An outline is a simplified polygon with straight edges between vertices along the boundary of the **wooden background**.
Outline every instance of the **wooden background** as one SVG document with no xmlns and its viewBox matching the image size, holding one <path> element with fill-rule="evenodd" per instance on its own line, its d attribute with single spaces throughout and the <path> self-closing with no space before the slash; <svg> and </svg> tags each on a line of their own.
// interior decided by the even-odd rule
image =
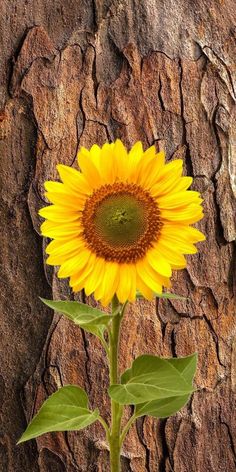
<svg viewBox="0 0 236 472">
<path fill-rule="evenodd" d="M 0 471 L 5 472 L 105 472 L 109 470 L 107 449 L 101 427 L 97 423 L 83 432 L 49 435 L 16 447 L 16 442 L 29 420 L 47 396 L 60 386 L 69 383 L 78 383 L 88 391 L 92 406 L 98 405 L 103 413 L 109 405 L 105 391 L 107 384 L 107 371 L 104 353 L 95 339 L 43 307 L 37 296 L 73 299 L 66 282 L 58 281 L 52 268 L 43 266 L 43 242 L 39 234 L 38 208 L 44 205 L 43 181 L 57 177 L 55 167 L 58 162 L 76 166 L 76 155 L 79 145 L 89 146 L 120 138 L 129 146 L 141 139 L 146 147 L 153 144 L 166 150 L 168 160 L 183 156 L 186 173 L 195 177 L 194 187 L 203 193 L 206 218 L 197 226 L 207 234 L 207 241 L 199 245 L 199 254 L 188 257 L 188 268 L 174 276 L 173 291 L 189 297 L 187 301 L 140 302 L 129 308 L 121 338 L 122 368 L 129 367 L 132 358 L 144 352 L 167 356 L 186 355 L 197 350 L 199 354 L 199 366 L 196 380 L 197 390 L 187 407 L 173 417 L 162 421 L 142 417 L 128 436 L 122 458 L 124 472 L 236 472 L 235 366 L 236 362 L 235 319 L 233 296 L 233 242 L 234 238 L 233 203 L 233 171 L 236 165 L 236 6 L 233 0 L 1 0 L 0 59 L 0 83 L 1 225 L 3 231 L 0 248 L 2 263 L 0 289 L 2 304 L 0 319 L 1 328 L 0 351 Z"/>
</svg>

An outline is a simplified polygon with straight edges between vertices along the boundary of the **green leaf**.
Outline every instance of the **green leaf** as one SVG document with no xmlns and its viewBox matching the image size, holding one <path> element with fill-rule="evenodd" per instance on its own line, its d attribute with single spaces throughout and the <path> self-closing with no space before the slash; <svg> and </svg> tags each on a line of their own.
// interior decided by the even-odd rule
<svg viewBox="0 0 236 472">
<path fill-rule="evenodd" d="M 103 334 L 106 327 L 111 321 L 116 314 L 116 313 L 112 315 L 101 311 L 88 305 L 75 301 L 59 301 L 47 300 L 43 298 L 40 298 L 45 304 L 54 310 L 58 312 L 62 313 L 75 323 L 85 330 L 97 336 L 101 339 L 103 339 Z"/>
<path fill-rule="evenodd" d="M 180 372 L 187 382 L 187 383 L 192 384 L 194 376 L 196 371 L 197 365 L 197 353 L 194 353 L 190 355 L 185 357 L 174 358 L 170 358 L 169 357 L 168 362 L 176 368 Z"/>
<path fill-rule="evenodd" d="M 186 394 L 188 395 L 183 395 L 144 403 L 136 405 L 135 413 L 137 417 L 145 415 L 148 415 L 160 418 L 164 418 L 172 415 L 181 409 L 187 402 L 189 400 L 190 394 Z M 197 355 L 195 352 L 194 354 L 186 357 L 178 358 L 167 359 L 169 363 L 173 365 L 177 369 L 181 372 L 187 383 L 192 384 L 193 378 L 195 374 L 197 365 Z"/>
<path fill-rule="evenodd" d="M 182 300 L 186 300 L 187 298 L 176 294 L 167 292 L 162 292 L 164 293 L 154 293 L 154 296 L 158 298 L 165 299 L 171 299 Z M 144 298 L 140 292 L 137 292 L 136 297 L 139 298 Z"/>
<path fill-rule="evenodd" d="M 191 384 L 186 379 L 179 369 L 173 364 L 172 360 L 162 358 L 150 355 L 142 355 L 134 361 L 131 368 L 122 375 L 121 384 L 113 385 L 109 388 L 109 394 L 112 399 L 121 404 L 139 404 L 144 402 L 185 395 L 192 393 L 193 389 Z M 187 364 L 185 366 L 187 369 Z"/>
<path fill-rule="evenodd" d="M 88 408 L 88 398 L 86 392 L 78 386 L 69 385 L 61 388 L 47 399 L 42 406 L 37 414 L 32 420 L 18 442 L 18 444 L 39 436 L 45 433 L 59 431 L 70 431 L 83 429 L 97 420 L 99 415 L 99 410 L 90 411 Z"/>
<path fill-rule="evenodd" d="M 136 406 L 135 413 L 136 417 L 141 417 L 139 416 L 147 415 L 159 418 L 165 418 L 170 416 L 174 414 L 182 408 L 188 401 L 190 394 L 179 396 L 173 397 L 169 397 L 164 399 L 143 403 Z"/>
</svg>

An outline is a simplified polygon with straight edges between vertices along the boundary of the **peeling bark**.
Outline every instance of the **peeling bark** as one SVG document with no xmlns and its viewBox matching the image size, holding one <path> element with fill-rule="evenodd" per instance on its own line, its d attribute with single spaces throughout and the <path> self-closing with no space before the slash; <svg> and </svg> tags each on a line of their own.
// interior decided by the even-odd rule
<svg viewBox="0 0 236 472">
<path fill-rule="evenodd" d="M 187 300 L 147 302 L 141 301 L 129 309 L 121 338 L 121 369 L 129 366 L 133 358 L 144 352 L 170 356 L 180 356 L 199 351 L 199 365 L 196 380 L 197 389 L 188 405 L 173 417 L 160 421 L 150 418 L 140 418 L 128 435 L 123 452 L 121 469 L 125 472 L 232 472 L 236 470 L 235 392 L 236 388 L 236 344 L 235 340 L 233 242 L 235 238 L 234 197 L 235 192 L 236 132 L 235 5 L 233 0 L 222 1 L 204 0 L 190 1 L 131 0 L 31 1 L 1 2 L 1 40 L 0 134 L 2 195 L 1 203 L 3 235 L 1 244 L 3 265 L 0 282 L 2 296 L 1 324 L 2 328 L 0 390 L 1 410 L 0 459 L 1 471 L 108 472 L 108 450 L 100 423 L 81 432 L 50 434 L 16 447 L 15 443 L 28 421 L 46 397 L 62 385 L 75 382 L 87 390 L 92 406 L 99 406 L 102 415 L 106 415 L 110 405 L 106 393 L 108 375 L 105 354 L 96 339 L 50 311 L 39 302 L 38 296 L 73 299 L 67 284 L 57 279 L 53 269 L 44 265 L 37 210 L 45 204 L 43 181 L 57 178 L 56 163 L 75 166 L 78 147 L 111 141 L 119 136 L 129 148 L 136 140 L 142 140 L 146 147 L 154 143 L 158 149 L 165 148 L 168 160 L 183 157 L 186 173 L 194 176 L 194 187 L 203 194 L 206 217 L 197 225 L 208 237 L 199 247 L 199 254 L 188 257 L 188 268 L 174 275 L 173 291 L 188 296 Z M 90 296 L 87 301 L 96 305 Z"/>
</svg>

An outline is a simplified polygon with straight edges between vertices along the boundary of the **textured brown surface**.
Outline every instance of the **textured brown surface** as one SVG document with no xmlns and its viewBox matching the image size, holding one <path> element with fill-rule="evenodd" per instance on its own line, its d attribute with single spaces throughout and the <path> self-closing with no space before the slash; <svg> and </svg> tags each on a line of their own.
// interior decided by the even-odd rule
<svg viewBox="0 0 236 472">
<path fill-rule="evenodd" d="M 67 383 L 77 383 L 87 389 L 92 405 L 98 405 L 103 413 L 108 409 L 109 403 L 106 395 L 107 371 L 104 353 L 95 339 L 49 311 L 38 301 L 38 295 L 57 298 L 72 297 L 66 284 L 57 280 L 51 268 L 43 266 L 42 241 L 38 234 L 39 222 L 37 211 L 44 203 L 42 184 L 44 180 L 56 177 L 55 165 L 59 162 L 74 166 L 78 145 L 100 144 L 120 136 L 128 147 L 140 138 L 146 146 L 156 143 L 157 148 L 165 148 L 168 160 L 184 156 L 186 173 L 195 176 L 194 187 L 203 193 L 206 217 L 198 226 L 207 234 L 207 241 L 199 245 L 199 254 L 188 257 L 188 269 L 175 275 L 173 290 L 190 298 L 186 301 L 147 303 L 143 301 L 129 309 L 121 339 L 122 368 L 129 366 L 132 358 L 144 352 L 166 355 L 186 355 L 196 350 L 199 354 L 199 366 L 196 380 L 197 390 L 187 407 L 170 419 L 159 421 L 150 418 L 140 419 L 128 436 L 123 453 L 123 472 L 232 472 L 236 470 L 236 422 L 235 413 L 236 367 L 235 312 L 233 297 L 233 242 L 235 235 L 233 216 L 233 176 L 236 165 L 236 34 L 235 29 L 236 13 L 234 0 L 122 0 L 54 0 L 1 0 L 0 66 L 1 74 L 0 95 L 1 211 L 2 234 L 1 251 L 3 265 L 0 283 L 3 306 L 1 311 L 0 420 L 0 470 L 12 472 L 43 472 L 108 471 L 108 454 L 102 430 L 98 424 L 78 433 L 52 434 L 16 447 L 15 442 L 44 399 L 58 387 Z"/>
</svg>

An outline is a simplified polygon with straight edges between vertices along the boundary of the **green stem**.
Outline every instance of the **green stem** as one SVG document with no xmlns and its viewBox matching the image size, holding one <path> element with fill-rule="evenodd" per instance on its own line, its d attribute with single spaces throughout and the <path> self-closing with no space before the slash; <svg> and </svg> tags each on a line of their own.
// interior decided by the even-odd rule
<svg viewBox="0 0 236 472">
<path fill-rule="evenodd" d="M 109 348 L 107 344 L 107 343 L 104 338 L 100 338 L 101 343 L 108 357 L 109 357 Z"/>
<path fill-rule="evenodd" d="M 120 472 L 120 451 L 121 449 L 120 440 L 121 418 L 123 409 L 118 403 L 111 399 L 111 427 L 109 440 L 110 450 L 110 460 L 111 472 Z M 118 362 L 119 338 L 120 330 L 120 326 L 124 310 L 117 314 L 112 321 L 111 330 L 109 334 L 109 356 L 110 378 L 110 385 L 119 383 Z M 119 306 L 119 303 L 116 297 L 114 297 L 112 303 L 112 313 L 116 312 Z"/>
<path fill-rule="evenodd" d="M 109 440 L 110 434 L 109 428 L 107 424 L 104 419 L 100 416 L 99 415 L 98 420 L 102 425 L 106 433 L 106 437 L 108 441 Z"/>
<path fill-rule="evenodd" d="M 129 430 L 131 426 L 137 418 L 135 414 L 135 412 L 126 424 L 120 436 L 120 447 L 121 447 Z"/>
</svg>

